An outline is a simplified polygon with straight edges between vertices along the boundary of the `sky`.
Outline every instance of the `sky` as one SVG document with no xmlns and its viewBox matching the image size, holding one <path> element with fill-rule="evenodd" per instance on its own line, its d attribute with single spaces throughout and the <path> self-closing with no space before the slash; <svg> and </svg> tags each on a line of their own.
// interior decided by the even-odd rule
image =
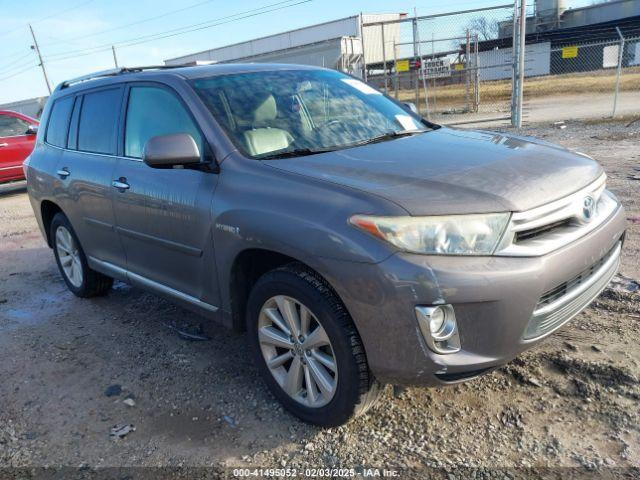
<svg viewBox="0 0 640 480">
<path fill-rule="evenodd" d="M 510 0 L 354 0 L 240 0 L 233 2 L 222 0 L 54 0 L 30 0 L 26 9 L 24 2 L 0 0 L 0 104 L 30 98 L 47 95 L 46 84 L 35 53 L 30 47 L 33 43 L 28 25 L 32 25 L 41 50 L 52 87 L 66 79 L 114 67 L 114 61 L 110 46 L 115 45 L 119 66 L 157 65 L 170 58 L 357 14 L 361 12 L 376 13 L 405 12 L 410 14 L 427 15 L 510 3 Z M 591 4 L 594 0 L 567 0 L 570 8 Z M 177 35 L 188 25 L 197 30 Z M 165 38 L 157 37 L 168 33 L 175 35 Z"/>
</svg>

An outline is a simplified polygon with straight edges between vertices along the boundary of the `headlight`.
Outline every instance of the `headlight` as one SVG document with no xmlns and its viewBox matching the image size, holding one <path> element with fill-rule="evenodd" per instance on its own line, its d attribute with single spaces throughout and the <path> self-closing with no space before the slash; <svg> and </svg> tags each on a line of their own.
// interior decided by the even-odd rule
<svg viewBox="0 0 640 480">
<path fill-rule="evenodd" d="M 350 218 L 350 223 L 359 228 L 407 252 L 426 254 L 465 255 L 489 255 L 494 252 L 504 232 L 510 216 L 508 212 L 485 214 L 417 217 L 404 216 L 400 217 L 380 217 L 361 215 L 355 215 Z"/>
</svg>

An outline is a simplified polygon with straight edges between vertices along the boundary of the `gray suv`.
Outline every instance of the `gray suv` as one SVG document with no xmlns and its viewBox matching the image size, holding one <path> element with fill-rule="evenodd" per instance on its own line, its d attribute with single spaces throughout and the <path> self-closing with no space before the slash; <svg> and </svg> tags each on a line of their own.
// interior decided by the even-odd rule
<svg viewBox="0 0 640 480">
<path fill-rule="evenodd" d="M 248 342 L 266 384 L 287 409 L 305 421 L 325 426 L 340 425 L 374 404 L 383 384 L 441 386 L 468 380 L 500 366 L 543 339 L 581 311 L 602 291 L 617 270 L 625 229 L 623 208 L 606 187 L 601 165 L 585 155 L 539 141 L 506 134 L 452 129 L 429 123 L 403 105 L 358 80 L 335 71 L 301 66 L 229 64 L 203 67 L 119 69 L 67 81 L 58 86 L 46 105 L 34 150 L 26 164 L 29 195 L 35 215 L 69 289 L 80 298 L 106 294 L 115 279 L 156 292 L 226 326 L 247 332 Z"/>
</svg>

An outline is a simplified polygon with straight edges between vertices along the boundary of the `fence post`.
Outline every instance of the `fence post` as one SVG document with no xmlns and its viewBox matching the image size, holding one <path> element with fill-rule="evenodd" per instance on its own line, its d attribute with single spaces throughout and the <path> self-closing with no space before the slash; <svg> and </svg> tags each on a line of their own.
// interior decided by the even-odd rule
<svg viewBox="0 0 640 480">
<path fill-rule="evenodd" d="M 526 33 L 526 0 L 521 0 L 518 18 L 519 17 L 517 51 L 517 74 L 513 76 L 518 80 L 514 84 L 513 96 L 515 101 L 515 109 L 512 113 L 512 125 L 517 128 L 522 128 L 522 122 L 523 97 L 524 83 L 525 57 Z M 517 45 L 514 39 L 514 47 Z"/>
<path fill-rule="evenodd" d="M 518 37 L 518 4 L 517 0 L 514 0 L 513 9 L 512 34 L 512 81 L 511 104 L 511 121 L 512 127 L 516 127 L 517 123 L 516 113 L 517 95 L 518 67 L 518 44 L 519 46 Z"/>
<path fill-rule="evenodd" d="M 413 35 L 413 49 L 414 59 L 418 57 L 418 33 L 417 18 L 414 12 L 414 18 L 412 19 Z M 419 70 L 416 69 L 415 80 L 415 104 L 419 109 Z"/>
<path fill-rule="evenodd" d="M 386 50 L 384 28 L 385 24 L 381 22 L 381 36 L 382 46 L 383 66 L 384 88 L 384 92 L 388 94 L 388 88 L 387 83 L 388 85 L 387 69 Z"/>
<path fill-rule="evenodd" d="M 475 77 L 475 91 L 474 106 L 474 110 L 477 114 L 479 112 L 480 98 L 480 77 L 479 54 L 479 37 L 476 32 L 474 41 L 475 45 L 474 59 Z"/>
<path fill-rule="evenodd" d="M 364 30 L 363 15 L 361 12 L 359 16 L 360 30 L 360 36 L 362 56 L 363 75 L 362 77 L 365 82 L 368 80 L 366 60 L 365 49 L 365 39 Z"/>
<path fill-rule="evenodd" d="M 614 99 L 613 107 L 612 118 L 616 115 L 617 104 L 619 91 L 619 86 L 622 67 L 623 56 L 625 44 L 625 39 L 620 30 L 616 25 L 616 30 L 620 38 L 620 43 L 618 55 L 618 61 L 616 77 L 616 81 Z"/>
<path fill-rule="evenodd" d="M 394 40 L 393 46 L 394 66 L 394 96 L 396 100 L 398 100 L 399 90 L 399 75 L 397 67 L 397 47 L 395 39 Z"/>
<path fill-rule="evenodd" d="M 466 32 L 465 60 L 465 88 L 466 111 L 469 112 L 471 111 L 470 104 L 470 67 L 471 63 L 470 46 L 470 31 L 467 27 Z"/>
<path fill-rule="evenodd" d="M 431 117 L 429 101 L 429 96 L 427 86 L 427 82 L 425 73 L 425 69 L 423 63 L 424 61 L 422 53 L 422 43 L 421 39 L 419 35 L 419 32 L 416 28 L 416 33 L 418 56 L 420 59 L 420 67 L 417 71 L 417 80 L 418 82 L 422 73 L 422 84 L 425 97 L 425 101 L 426 115 L 427 120 L 431 120 Z M 417 13 L 413 14 L 417 17 Z"/>
</svg>

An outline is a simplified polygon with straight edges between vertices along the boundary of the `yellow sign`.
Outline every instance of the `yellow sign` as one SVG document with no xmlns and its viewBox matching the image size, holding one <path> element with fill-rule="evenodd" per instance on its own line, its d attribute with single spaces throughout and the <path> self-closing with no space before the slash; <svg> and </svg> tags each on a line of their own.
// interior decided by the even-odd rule
<svg viewBox="0 0 640 480">
<path fill-rule="evenodd" d="M 578 47 L 576 46 L 568 46 L 562 48 L 562 57 L 563 59 L 576 58 L 578 55 Z"/>
<path fill-rule="evenodd" d="M 397 61 L 396 62 L 396 71 L 399 72 L 404 72 L 409 71 L 410 67 L 409 64 L 409 60 L 399 60 Z"/>
<path fill-rule="evenodd" d="M 464 70 L 464 64 L 460 63 L 456 63 L 458 64 L 454 64 L 454 69 L 457 70 Z"/>
</svg>

